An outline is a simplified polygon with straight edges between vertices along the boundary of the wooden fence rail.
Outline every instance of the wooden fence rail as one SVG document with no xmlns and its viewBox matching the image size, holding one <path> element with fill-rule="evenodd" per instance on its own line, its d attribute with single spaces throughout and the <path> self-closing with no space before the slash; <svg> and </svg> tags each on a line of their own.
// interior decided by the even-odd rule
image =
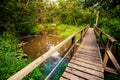
<svg viewBox="0 0 120 80">
<path fill-rule="evenodd" d="M 72 42 L 68 51 L 62 59 L 58 64 L 52 71 L 53 72 L 54 72 L 54 71 L 59 65 L 71 50 L 74 52 L 74 47 L 76 43 L 76 42 L 80 41 L 80 43 L 82 39 L 85 34 L 85 33 L 87 30 L 89 26 L 88 24 L 86 27 L 79 31 L 73 34 L 69 37 L 57 45 L 52 49 L 51 49 L 47 52 L 43 54 L 43 55 L 39 57 L 28 65 L 19 71 L 8 79 L 9 80 L 21 80 L 22 79 L 35 69 L 37 67 L 47 59 L 56 51 L 58 50 L 63 46 L 69 41 L 72 40 Z M 81 37 L 77 40 L 75 42 L 75 36 L 79 34 Z M 47 77 L 49 78 L 49 77 L 52 73 L 49 73 L 51 74 Z"/>
<path fill-rule="evenodd" d="M 102 43 L 103 44 L 105 45 L 105 51 L 103 61 L 103 66 L 105 71 L 110 72 L 116 74 L 120 74 L 120 66 L 113 54 L 111 50 L 113 46 L 117 41 L 117 40 L 112 37 L 111 36 L 107 34 L 99 28 L 95 26 L 94 29 L 96 36 L 99 40 L 98 39 L 98 43 L 100 48 Z M 108 67 L 107 64 L 109 60 L 107 59 L 110 59 L 114 65 L 115 67 L 115 69 Z M 103 39 L 102 35 L 103 36 L 104 35 L 105 36 L 107 40 L 107 45 L 106 43 Z"/>
</svg>

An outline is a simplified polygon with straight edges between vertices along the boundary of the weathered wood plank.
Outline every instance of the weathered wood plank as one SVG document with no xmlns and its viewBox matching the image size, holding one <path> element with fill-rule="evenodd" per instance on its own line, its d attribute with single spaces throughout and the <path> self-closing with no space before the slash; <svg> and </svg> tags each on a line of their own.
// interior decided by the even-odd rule
<svg viewBox="0 0 120 80">
<path fill-rule="evenodd" d="M 77 61 L 83 62 L 89 64 L 94 65 L 98 67 L 103 67 L 102 64 L 91 62 L 93 61 L 88 61 L 83 59 L 77 58 L 73 56 L 72 59 L 79 60 Z"/>
<path fill-rule="evenodd" d="M 68 80 L 70 79 L 63 78 L 65 77 L 60 77 L 60 79 L 58 80 Z"/>
<path fill-rule="evenodd" d="M 64 72 L 64 74 L 62 76 L 68 79 L 73 80 L 86 80 L 84 79 L 79 77 L 67 72 Z"/>
<path fill-rule="evenodd" d="M 78 56 L 88 58 L 94 58 L 96 60 L 100 60 L 100 58 L 98 57 L 96 57 L 89 55 L 82 53 L 84 54 L 80 53 L 82 54 L 77 53 L 73 55 Z"/>
<path fill-rule="evenodd" d="M 114 65 L 118 72 L 120 73 L 120 66 L 115 58 L 110 50 L 108 48 L 107 53 Z"/>
<path fill-rule="evenodd" d="M 99 58 L 99 55 L 96 55 L 96 52 L 95 54 L 84 51 L 77 50 L 76 54 L 79 53 L 77 54 L 82 54 L 90 56 L 97 57 Z"/>
<path fill-rule="evenodd" d="M 103 80 L 103 79 L 96 76 L 91 75 L 83 72 L 81 71 L 79 71 L 75 69 L 68 67 L 66 69 L 67 73 L 68 72 L 76 75 L 84 78 L 90 80 Z"/>
<path fill-rule="evenodd" d="M 107 67 L 105 67 L 104 70 L 111 73 L 116 74 L 118 74 L 117 70 Z"/>
<path fill-rule="evenodd" d="M 103 63 L 103 67 L 105 68 L 107 64 L 109 58 L 107 53 L 105 51 Z"/>
<path fill-rule="evenodd" d="M 80 66 L 76 65 L 72 63 L 69 63 L 68 66 L 72 68 L 77 69 L 86 73 L 90 74 L 103 78 L 104 76 L 102 72 L 97 71 L 90 69 Z"/>
<path fill-rule="evenodd" d="M 104 72 L 103 67 L 100 67 L 93 65 L 82 62 L 72 59 L 70 62 L 84 67 L 95 70 L 102 72 Z"/>
<path fill-rule="evenodd" d="M 89 58 L 81 56 L 74 55 L 73 57 L 80 58 L 85 60 L 94 62 L 95 63 L 99 63 L 100 65 L 100 60 L 97 60 L 93 58 Z"/>
<path fill-rule="evenodd" d="M 81 50 L 79 51 L 83 51 L 94 54 L 97 54 L 98 51 L 96 47 L 97 47 L 97 45 L 95 46 L 90 44 L 88 45 L 81 44 L 79 48 L 78 47 L 78 51 Z M 95 43 L 94 42 L 94 44 L 95 44 Z"/>
</svg>

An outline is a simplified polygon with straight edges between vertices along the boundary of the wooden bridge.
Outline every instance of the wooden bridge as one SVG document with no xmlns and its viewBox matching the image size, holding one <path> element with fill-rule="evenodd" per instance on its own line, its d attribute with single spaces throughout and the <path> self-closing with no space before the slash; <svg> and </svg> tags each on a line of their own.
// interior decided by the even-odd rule
<svg viewBox="0 0 120 80">
<path fill-rule="evenodd" d="M 101 57 L 100 58 L 101 54 L 100 56 L 99 51 L 96 40 L 93 29 L 91 28 L 89 28 L 83 39 L 83 40 L 76 52 L 73 56 L 68 65 L 68 66 L 60 79 L 63 80 L 69 79 L 76 80 L 83 80 L 87 79 L 94 80 L 102 80 L 104 77 L 104 71 L 102 66 Z"/>
<path fill-rule="evenodd" d="M 51 76 L 53 73 L 61 63 L 66 57 L 66 56 L 71 55 L 71 58 L 68 65 L 63 74 L 60 78 L 60 80 L 103 80 L 104 78 L 104 71 L 105 71 L 120 75 L 120 66 L 113 54 L 111 50 L 114 43 L 117 42 L 116 40 L 107 34 L 97 27 L 91 28 L 90 29 L 88 24 L 85 28 L 75 33 L 57 45 L 52 49 L 47 52 L 35 60 L 27 66 L 9 78 L 8 80 L 20 80 L 25 77 L 25 76 L 31 72 L 48 58 L 57 50 L 58 50 L 62 47 L 69 41 L 71 41 L 71 45 L 69 47 L 65 52 L 66 52 L 63 57 L 55 67 L 49 74 L 45 79 L 45 80 L 49 80 Z M 115 67 L 114 69 L 108 66 L 107 63 L 109 62 L 109 58 L 112 62 L 114 67 Z M 104 47 L 101 48 L 104 49 L 104 53 L 101 53 L 100 51 L 101 45 L 102 47 L 104 43 Z M 107 41 L 107 43 L 103 40 L 103 36 L 106 37 Z M 75 52 L 75 50 L 77 44 L 79 46 Z M 76 38 L 77 34 L 80 37 Z M 100 56 L 103 55 L 104 55 L 104 57 Z"/>
</svg>

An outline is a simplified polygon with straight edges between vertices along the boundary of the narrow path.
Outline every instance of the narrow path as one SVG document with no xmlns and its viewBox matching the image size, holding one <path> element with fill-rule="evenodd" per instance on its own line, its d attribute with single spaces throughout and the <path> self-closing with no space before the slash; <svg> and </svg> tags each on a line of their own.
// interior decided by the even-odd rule
<svg viewBox="0 0 120 80">
<path fill-rule="evenodd" d="M 78 49 L 74 55 L 73 56 L 68 65 L 68 66 L 60 79 L 61 80 L 103 80 L 104 78 L 104 72 L 101 62 L 99 54 L 99 52 L 96 41 L 95 35 L 93 29 L 94 28 L 89 28 L 82 42 L 78 48 Z"/>
</svg>

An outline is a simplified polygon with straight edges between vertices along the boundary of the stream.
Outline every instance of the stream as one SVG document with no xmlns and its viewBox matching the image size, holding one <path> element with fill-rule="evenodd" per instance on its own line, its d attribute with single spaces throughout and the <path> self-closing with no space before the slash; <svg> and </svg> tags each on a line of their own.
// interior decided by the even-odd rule
<svg viewBox="0 0 120 80">
<path fill-rule="evenodd" d="M 39 36 L 37 37 L 36 37 L 32 39 L 26 44 L 22 46 L 22 47 L 24 51 L 28 56 L 29 58 L 34 60 L 35 59 L 43 54 L 49 50 L 50 48 L 54 48 L 54 46 L 61 42 L 63 39 L 55 36 L 45 36 L 41 37 Z M 58 53 L 61 54 L 59 52 L 56 52 L 57 55 Z"/>
<path fill-rule="evenodd" d="M 23 40 L 27 40 L 28 43 L 22 46 L 22 48 L 26 54 L 27 54 L 29 59 L 34 60 L 40 56 L 42 55 L 49 50 L 53 48 L 62 41 L 65 40 L 61 38 L 56 36 L 48 35 L 46 36 L 42 36 L 44 37 L 39 36 L 32 38 L 25 39 Z M 49 73 L 55 66 L 60 60 L 62 57 L 63 53 L 67 48 L 69 45 L 68 46 L 69 42 L 66 46 L 65 44 L 62 48 L 61 47 L 59 51 L 54 52 L 52 56 L 47 59 L 43 64 L 44 65 L 40 66 L 40 67 L 44 68 L 44 72 L 45 74 L 49 74 Z M 69 60 L 65 59 L 62 64 L 63 67 L 65 67 L 65 65 L 69 62 L 67 61 Z M 60 67 L 57 69 L 58 72 L 54 73 L 58 75 L 60 68 L 62 67 Z"/>
</svg>

